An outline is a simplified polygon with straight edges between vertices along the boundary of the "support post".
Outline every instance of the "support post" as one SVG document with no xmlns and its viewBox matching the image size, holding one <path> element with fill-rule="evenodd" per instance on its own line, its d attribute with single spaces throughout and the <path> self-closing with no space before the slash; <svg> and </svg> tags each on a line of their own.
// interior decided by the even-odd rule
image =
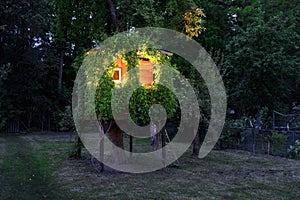
<svg viewBox="0 0 300 200">
<path fill-rule="evenodd" d="M 101 161 L 100 164 L 101 168 L 100 172 L 103 172 L 104 170 L 104 163 L 102 162 L 104 158 L 104 138 L 102 138 L 99 142 L 99 157 Z"/>
<path fill-rule="evenodd" d="M 130 144 L 130 151 L 132 156 L 133 148 L 133 136 L 130 135 L 129 138 L 129 144 L 130 142 L 129 146 Z"/>
<path fill-rule="evenodd" d="M 162 147 L 162 159 L 164 167 L 166 167 L 166 150 L 163 148 L 166 144 L 166 139 L 165 128 L 163 128 L 160 133 L 161 133 Z"/>
</svg>

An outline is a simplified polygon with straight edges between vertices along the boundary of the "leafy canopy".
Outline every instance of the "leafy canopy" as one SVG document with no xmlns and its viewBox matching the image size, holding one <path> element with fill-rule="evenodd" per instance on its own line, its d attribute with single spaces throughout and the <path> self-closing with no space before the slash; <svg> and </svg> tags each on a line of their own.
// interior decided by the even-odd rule
<svg viewBox="0 0 300 200">
<path fill-rule="evenodd" d="M 168 118 L 172 118 L 174 110 L 178 106 L 176 98 L 171 90 L 161 85 L 161 76 L 170 76 L 170 74 L 164 73 L 159 66 L 155 67 L 155 65 L 160 64 L 167 66 L 172 67 L 169 60 L 169 57 L 157 50 L 151 49 L 140 49 L 142 50 L 130 52 L 121 57 L 127 62 L 127 69 L 130 70 L 136 68 L 139 63 L 139 58 L 138 54 L 143 54 L 143 58 L 147 58 L 154 66 L 154 72 L 155 80 L 151 86 L 142 86 L 133 92 L 129 102 L 130 106 L 129 111 L 124 106 L 117 109 L 124 113 L 130 112 L 132 118 L 136 123 L 143 124 L 147 124 L 150 120 L 148 112 L 151 106 L 155 104 L 161 104 L 166 110 Z M 128 97 L 128 92 L 134 85 L 133 77 L 129 78 L 127 76 L 127 80 L 123 81 L 121 85 L 116 86 L 112 79 L 113 74 L 113 70 L 115 66 L 113 62 L 108 68 L 100 79 L 98 83 L 95 99 L 96 111 L 99 120 L 106 121 L 113 119 L 111 107 L 111 102 L 113 89 L 120 90 L 121 92 L 121 98 L 115 101 L 123 101 Z"/>
</svg>

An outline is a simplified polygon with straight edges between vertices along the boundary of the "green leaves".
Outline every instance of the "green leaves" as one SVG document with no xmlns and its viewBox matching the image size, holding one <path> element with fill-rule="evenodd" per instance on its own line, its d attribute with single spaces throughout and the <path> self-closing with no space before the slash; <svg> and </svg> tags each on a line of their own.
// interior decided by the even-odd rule
<svg viewBox="0 0 300 200">
<path fill-rule="evenodd" d="M 116 105 L 117 109 L 120 114 L 129 112 L 133 120 L 137 123 L 141 124 L 145 124 L 149 123 L 149 110 L 152 105 L 156 104 L 160 104 L 166 109 L 168 117 L 171 118 L 173 115 L 174 109 L 178 106 L 177 101 L 173 93 L 167 88 L 161 85 L 160 84 L 160 76 L 171 76 L 159 70 L 159 66 L 155 71 L 154 69 L 156 78 L 154 84 L 150 86 L 142 86 L 133 92 L 132 96 L 128 97 L 130 91 L 135 80 L 140 80 L 135 77 L 127 77 L 128 81 L 117 87 L 116 88 L 112 79 L 112 71 L 115 65 L 111 65 L 101 78 L 98 84 L 95 98 L 96 110 L 97 115 L 99 120 L 107 121 L 113 119 L 111 107 L 112 99 L 112 93 L 113 89 L 118 90 L 120 95 L 119 98 L 114 101 L 114 105 Z M 157 63 L 171 66 L 168 59 L 166 55 L 163 54 L 156 50 L 148 49 L 140 50 L 140 52 L 143 52 L 143 57 L 148 58 L 153 64 Z M 137 52 L 130 52 L 122 57 L 127 60 L 127 64 L 128 70 L 132 69 L 136 67 L 139 61 L 138 57 Z M 125 107 L 119 106 L 124 101 L 129 98 L 129 110 Z"/>
<path fill-rule="evenodd" d="M 173 113 L 175 108 L 178 106 L 177 103 L 176 99 L 173 93 L 167 88 L 163 86 L 159 85 L 154 85 L 149 88 L 141 87 L 133 93 L 133 95 L 130 100 L 130 110 L 131 116 L 136 123 L 147 124 L 150 122 L 149 113 L 150 107 L 155 104 L 159 104 L 163 106 L 166 110 L 168 117 L 169 118 L 173 117 Z"/>
<path fill-rule="evenodd" d="M 293 16 L 285 16 L 280 12 L 276 15 L 268 15 L 270 11 L 261 5 L 259 10 L 255 13 L 257 4 L 255 2 L 247 6 L 243 9 L 239 9 L 237 20 L 236 33 L 226 48 L 227 54 L 222 70 L 227 72 L 225 75 L 226 84 L 229 91 L 230 99 L 230 106 L 238 110 L 243 110 L 243 112 L 256 112 L 257 106 L 266 106 L 272 109 L 281 109 L 282 106 L 287 108 L 300 97 L 294 95 L 299 88 L 296 84 L 299 84 L 299 60 L 295 43 L 299 38 L 293 22 Z M 251 18 L 244 19 L 245 15 L 251 15 Z M 269 2 L 268 7 L 274 2 Z"/>
</svg>

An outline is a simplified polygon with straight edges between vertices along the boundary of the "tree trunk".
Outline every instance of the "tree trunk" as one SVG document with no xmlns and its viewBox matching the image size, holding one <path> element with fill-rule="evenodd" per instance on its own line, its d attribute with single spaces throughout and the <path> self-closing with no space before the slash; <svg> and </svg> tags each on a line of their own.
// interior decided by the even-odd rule
<svg viewBox="0 0 300 200">
<path fill-rule="evenodd" d="M 48 117 L 48 131 L 51 131 L 51 118 L 49 114 Z"/>
<path fill-rule="evenodd" d="M 65 53 L 64 46 L 60 53 L 60 61 L 59 70 L 58 85 L 58 90 L 60 94 L 62 91 L 62 80 L 63 76 L 64 64 L 64 55 Z"/>
<path fill-rule="evenodd" d="M 117 148 L 118 147 L 122 149 L 124 149 L 123 138 L 123 131 L 119 128 L 115 122 L 111 122 L 112 124 L 110 126 L 109 130 L 105 131 L 107 136 L 114 145 L 113 145 L 111 149 L 112 151 L 114 162 L 115 163 L 119 164 L 120 163 L 124 163 L 125 161 L 125 157 L 124 152 Z M 115 6 L 112 0 L 105 0 L 109 10 L 111 18 L 111 20 L 115 27 L 117 32 L 121 32 L 122 30 L 118 19 L 117 14 L 115 7 Z M 109 30 L 110 28 L 110 23 L 109 21 L 107 29 L 108 34 L 111 30 Z M 131 149 L 132 151 L 132 146 Z"/>
<path fill-rule="evenodd" d="M 44 113 L 42 113 L 41 122 L 41 129 L 42 133 L 44 130 L 44 124 L 45 118 Z"/>
<path fill-rule="evenodd" d="M 112 1 L 113 0 L 106 0 L 106 2 L 108 6 L 110 13 L 112 21 L 115 26 L 117 30 L 117 32 L 123 31 L 121 29 L 121 27 L 119 23 L 119 19 L 118 21 L 116 10 L 114 5 Z"/>
<path fill-rule="evenodd" d="M 113 163 L 119 164 L 124 163 L 126 162 L 125 157 L 123 150 L 124 149 L 123 138 L 123 132 L 118 126 L 115 122 L 111 122 L 113 123 L 107 133 L 106 132 L 107 136 L 113 144 L 111 148 L 111 153 L 113 157 Z"/>
<path fill-rule="evenodd" d="M 82 143 L 80 138 L 77 134 L 76 138 L 75 149 L 74 157 L 77 158 L 81 158 L 82 148 Z"/>
<path fill-rule="evenodd" d="M 28 117 L 27 125 L 28 129 L 31 129 L 32 115 L 32 111 L 30 111 Z"/>
</svg>

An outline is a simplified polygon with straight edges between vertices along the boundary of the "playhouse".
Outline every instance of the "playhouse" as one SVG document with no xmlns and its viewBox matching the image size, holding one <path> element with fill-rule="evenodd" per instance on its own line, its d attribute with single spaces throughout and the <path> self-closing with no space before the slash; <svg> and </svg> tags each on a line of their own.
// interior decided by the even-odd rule
<svg viewBox="0 0 300 200">
<path fill-rule="evenodd" d="M 141 83 L 145 86 L 149 86 L 152 85 L 154 79 L 153 68 L 153 64 L 147 59 L 140 57 L 139 60 L 139 65 L 137 66 L 139 69 L 139 79 Z M 121 83 L 122 79 L 125 75 L 127 71 L 126 63 L 122 58 L 118 58 L 115 62 L 115 66 L 113 76 L 113 81 L 117 84 Z"/>
</svg>

